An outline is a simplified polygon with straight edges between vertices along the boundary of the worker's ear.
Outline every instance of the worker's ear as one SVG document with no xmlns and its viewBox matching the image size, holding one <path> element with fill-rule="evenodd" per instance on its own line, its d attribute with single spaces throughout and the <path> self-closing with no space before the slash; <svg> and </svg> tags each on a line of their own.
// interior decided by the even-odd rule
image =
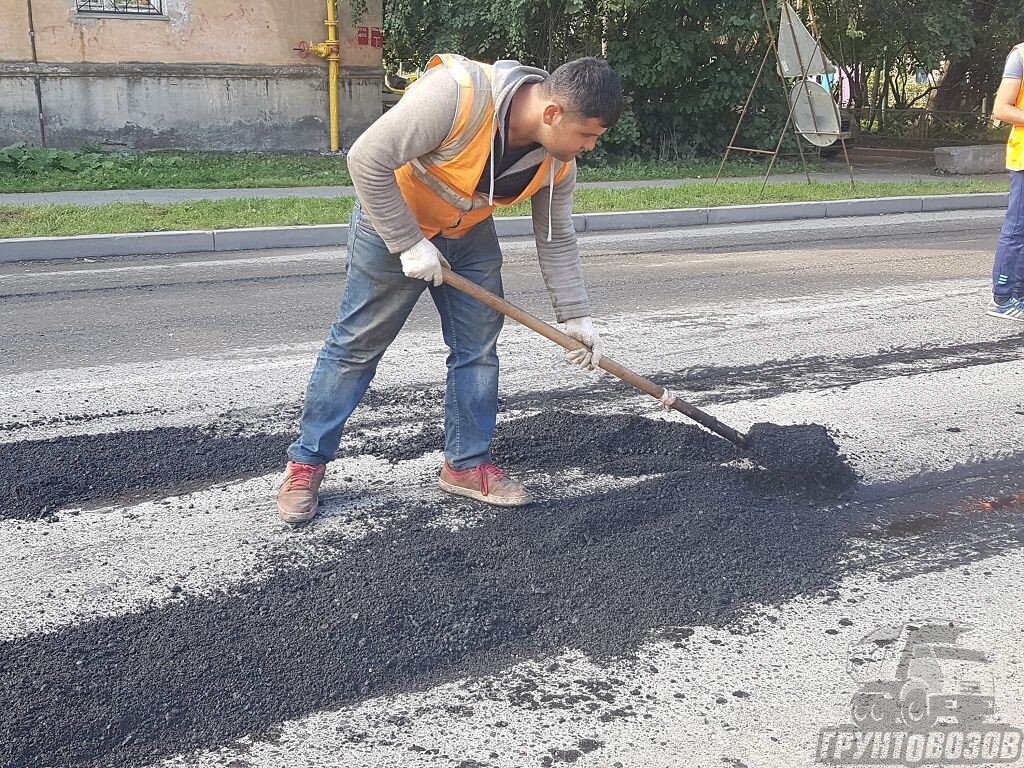
<svg viewBox="0 0 1024 768">
<path fill-rule="evenodd" d="M 550 103 L 544 108 L 543 117 L 543 122 L 547 125 L 553 125 L 556 119 L 562 112 L 562 110 L 558 104 L 554 103 Z"/>
</svg>

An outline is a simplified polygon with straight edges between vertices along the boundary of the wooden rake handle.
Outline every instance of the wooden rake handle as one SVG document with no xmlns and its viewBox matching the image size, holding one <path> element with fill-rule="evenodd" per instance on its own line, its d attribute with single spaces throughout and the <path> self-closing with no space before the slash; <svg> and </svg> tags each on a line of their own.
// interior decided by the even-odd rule
<svg viewBox="0 0 1024 768">
<path fill-rule="evenodd" d="M 586 345 L 571 337 L 542 320 L 455 273 L 446 267 L 442 267 L 444 282 L 570 351 L 586 349 Z M 740 447 L 745 447 L 746 436 L 692 404 L 676 396 L 670 407 Z M 660 401 L 668 390 L 605 356 L 602 356 L 599 367 L 628 384 Z"/>
</svg>

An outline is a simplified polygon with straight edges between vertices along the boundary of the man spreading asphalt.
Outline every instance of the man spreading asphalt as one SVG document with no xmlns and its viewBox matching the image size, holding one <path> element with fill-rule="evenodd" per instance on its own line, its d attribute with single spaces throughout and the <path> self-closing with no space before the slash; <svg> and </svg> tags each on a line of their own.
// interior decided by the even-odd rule
<svg viewBox="0 0 1024 768">
<path fill-rule="evenodd" d="M 993 296 L 987 310 L 988 315 L 1024 322 L 1024 88 L 1024 42 L 1011 51 L 1005 65 L 1002 79 L 994 102 L 993 117 L 1013 126 L 1007 145 L 1006 165 L 1010 175 L 1009 203 L 997 248 L 993 269 Z"/>
<path fill-rule="evenodd" d="M 299 438 L 289 447 L 286 476 L 278 494 L 278 514 L 289 524 L 313 519 L 327 463 L 335 458 L 346 421 L 365 394 L 381 358 L 402 327 L 424 289 L 428 289 L 439 312 L 444 340 L 450 349 L 445 404 L 445 460 L 438 479 L 442 490 L 502 506 L 529 504 L 529 491 L 491 462 L 490 447 L 496 422 L 498 383 L 497 342 L 503 315 L 443 283 L 441 265 L 501 296 L 501 254 L 492 219 L 493 208 L 530 200 L 540 268 L 557 318 L 565 332 L 589 348 L 567 354 L 569 361 L 592 370 L 601 359 L 601 341 L 592 321 L 571 214 L 578 153 L 593 149 L 599 136 L 618 121 L 624 104 L 619 78 L 603 59 L 585 58 L 566 63 L 551 73 L 508 60 L 489 65 L 448 54 L 433 57 L 424 76 L 356 141 L 348 155 L 348 166 L 359 198 L 351 219 L 346 285 L 338 316 L 319 354 L 308 385 Z"/>
</svg>

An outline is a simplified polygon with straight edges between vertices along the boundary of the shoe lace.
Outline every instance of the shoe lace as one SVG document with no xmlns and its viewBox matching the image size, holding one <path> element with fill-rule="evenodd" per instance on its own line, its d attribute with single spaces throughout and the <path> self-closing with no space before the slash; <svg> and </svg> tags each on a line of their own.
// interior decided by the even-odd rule
<svg viewBox="0 0 1024 768">
<path fill-rule="evenodd" d="M 294 463 L 291 468 L 288 483 L 288 490 L 294 490 L 299 489 L 306 490 L 310 489 L 311 485 L 312 479 L 318 468 L 318 466 Z"/>
<path fill-rule="evenodd" d="M 495 465 L 490 463 L 479 466 L 479 470 L 481 478 L 481 485 L 484 493 L 489 493 L 491 488 L 497 485 L 508 479 L 508 475 L 502 470 Z"/>
<path fill-rule="evenodd" d="M 509 479 L 509 475 L 494 464 L 483 464 L 480 469 L 481 473 L 489 478 L 493 478 L 500 481 Z"/>
</svg>

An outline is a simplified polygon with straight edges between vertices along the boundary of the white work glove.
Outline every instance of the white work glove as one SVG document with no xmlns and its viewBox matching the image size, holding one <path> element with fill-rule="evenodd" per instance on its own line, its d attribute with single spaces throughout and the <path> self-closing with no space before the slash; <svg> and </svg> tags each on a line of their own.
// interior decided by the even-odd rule
<svg viewBox="0 0 1024 768">
<path fill-rule="evenodd" d="M 414 245 L 400 254 L 403 272 L 407 277 L 424 280 L 436 286 L 440 286 L 444 282 L 441 269 L 442 265 L 451 268 L 439 251 L 428 239 L 424 238 Z"/>
<path fill-rule="evenodd" d="M 587 369 L 593 370 L 598 367 L 602 357 L 602 344 L 600 336 L 595 327 L 590 316 L 567 320 L 564 324 L 563 329 L 566 334 L 586 345 L 590 349 L 584 349 L 572 351 L 566 354 L 566 360 L 571 363 Z"/>
</svg>

